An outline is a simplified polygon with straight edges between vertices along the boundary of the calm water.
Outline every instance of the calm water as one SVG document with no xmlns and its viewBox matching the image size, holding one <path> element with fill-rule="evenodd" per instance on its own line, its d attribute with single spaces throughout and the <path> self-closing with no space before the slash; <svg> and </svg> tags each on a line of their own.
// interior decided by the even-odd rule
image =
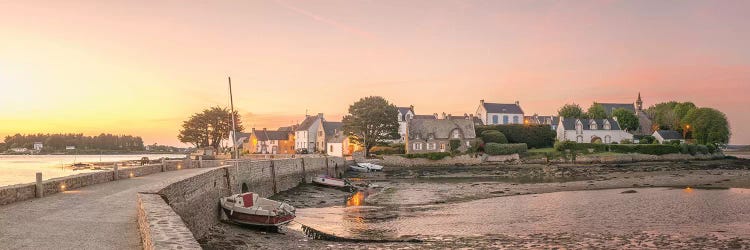
<svg viewBox="0 0 750 250">
<path fill-rule="evenodd" d="M 394 208 L 359 206 L 299 209 L 297 221 L 322 231 L 346 237 L 365 238 L 392 238 L 417 235 L 428 238 L 437 238 L 448 235 L 471 236 L 499 233 L 513 235 L 565 232 L 586 233 L 623 233 L 647 231 L 671 234 L 704 235 L 716 231 L 729 236 L 750 237 L 750 189 L 705 190 L 653 188 L 649 189 L 638 189 L 636 194 L 619 194 L 626 189 L 590 191 L 561 192 L 544 194 L 491 198 L 462 203 L 404 208 Z"/>
<path fill-rule="evenodd" d="M 91 163 L 100 162 L 110 162 L 134 160 L 138 160 L 145 156 L 151 159 L 158 159 L 163 157 L 176 158 L 184 158 L 184 155 L 161 154 L 154 154 L 152 155 L 55 155 L 0 155 L 0 186 L 35 182 L 35 172 L 42 172 L 44 180 L 48 179 L 83 173 L 97 171 L 95 170 L 72 170 L 63 168 L 63 166 L 68 166 L 74 163 L 85 162 Z"/>
</svg>

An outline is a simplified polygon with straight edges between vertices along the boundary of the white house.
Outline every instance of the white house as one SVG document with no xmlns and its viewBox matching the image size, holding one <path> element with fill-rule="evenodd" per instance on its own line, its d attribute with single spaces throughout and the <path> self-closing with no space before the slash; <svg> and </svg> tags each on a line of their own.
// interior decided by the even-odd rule
<svg viewBox="0 0 750 250">
<path fill-rule="evenodd" d="M 566 118 L 561 117 L 557 129 L 557 141 L 575 141 L 581 143 L 591 143 L 599 141 L 605 143 L 619 142 L 625 139 L 633 141 L 633 135 L 621 129 L 618 122 L 613 119 L 588 119 Z"/>
<path fill-rule="evenodd" d="M 311 153 L 316 152 L 323 149 L 319 149 L 317 143 L 318 133 L 322 133 L 322 123 L 324 120 L 323 115 L 324 114 L 320 113 L 316 116 L 311 116 L 307 115 L 305 119 L 298 127 L 295 131 L 295 150 L 300 151 L 298 150 L 304 149 Z"/>
<path fill-rule="evenodd" d="M 34 141 L 33 148 L 35 151 L 39 151 L 43 149 L 43 143 L 41 142 L 35 142 Z"/>
<path fill-rule="evenodd" d="M 663 144 L 666 140 L 667 142 L 671 141 L 680 141 L 680 143 L 685 143 L 685 140 L 680 132 L 672 130 L 656 130 L 652 135 L 658 142 Z"/>
<path fill-rule="evenodd" d="M 476 116 L 480 118 L 483 124 L 487 125 L 504 124 L 522 124 L 524 119 L 524 113 L 520 106 L 518 100 L 513 104 L 490 103 L 486 103 L 484 100 L 480 100 L 480 104 L 476 111 Z"/>
<path fill-rule="evenodd" d="M 406 129 L 408 121 L 412 119 L 415 115 L 414 110 L 414 106 L 412 105 L 409 107 L 398 107 L 398 111 L 399 111 L 397 119 L 399 124 L 399 127 L 398 132 L 400 136 L 399 142 L 403 142 L 407 132 Z"/>
</svg>

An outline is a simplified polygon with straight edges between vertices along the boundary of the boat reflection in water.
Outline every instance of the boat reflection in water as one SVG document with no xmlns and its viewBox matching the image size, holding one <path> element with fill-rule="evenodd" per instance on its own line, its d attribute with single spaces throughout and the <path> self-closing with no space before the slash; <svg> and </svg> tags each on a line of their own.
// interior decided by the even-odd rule
<svg viewBox="0 0 750 250">
<path fill-rule="evenodd" d="M 363 205 L 366 195 L 365 191 L 358 191 L 346 199 L 346 206 L 349 207 L 355 206 L 359 206 Z"/>
</svg>

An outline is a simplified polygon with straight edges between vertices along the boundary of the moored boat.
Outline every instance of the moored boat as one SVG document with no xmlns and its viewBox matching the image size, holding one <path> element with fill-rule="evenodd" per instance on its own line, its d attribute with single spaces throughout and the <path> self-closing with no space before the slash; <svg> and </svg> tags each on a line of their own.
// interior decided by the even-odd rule
<svg viewBox="0 0 750 250">
<path fill-rule="evenodd" d="M 312 181 L 317 184 L 334 187 L 341 188 L 351 186 L 348 182 L 347 180 L 334 178 L 326 175 L 320 175 L 315 177 Z"/>
<path fill-rule="evenodd" d="M 352 168 L 350 169 L 360 172 L 367 172 L 382 171 L 383 168 L 384 167 L 379 165 L 370 163 L 358 163 L 349 167 Z"/>
<path fill-rule="evenodd" d="M 259 195 L 251 192 L 220 198 L 220 204 L 227 217 L 232 221 L 241 224 L 259 226 L 271 226 L 280 227 L 292 221 L 295 217 L 295 208 L 289 204 L 259 197 Z"/>
</svg>

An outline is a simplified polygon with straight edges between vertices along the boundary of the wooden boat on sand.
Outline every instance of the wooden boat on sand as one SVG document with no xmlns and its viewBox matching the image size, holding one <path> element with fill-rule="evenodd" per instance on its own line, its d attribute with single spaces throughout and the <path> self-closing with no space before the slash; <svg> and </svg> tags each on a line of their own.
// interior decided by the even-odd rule
<svg viewBox="0 0 750 250">
<path fill-rule="evenodd" d="M 228 218 L 228 219 L 236 223 L 247 225 L 262 226 L 273 226 L 278 228 L 291 222 L 295 217 L 295 208 L 287 203 L 272 200 L 259 197 L 259 195 L 251 192 L 219 198 L 222 209 Z"/>
</svg>

